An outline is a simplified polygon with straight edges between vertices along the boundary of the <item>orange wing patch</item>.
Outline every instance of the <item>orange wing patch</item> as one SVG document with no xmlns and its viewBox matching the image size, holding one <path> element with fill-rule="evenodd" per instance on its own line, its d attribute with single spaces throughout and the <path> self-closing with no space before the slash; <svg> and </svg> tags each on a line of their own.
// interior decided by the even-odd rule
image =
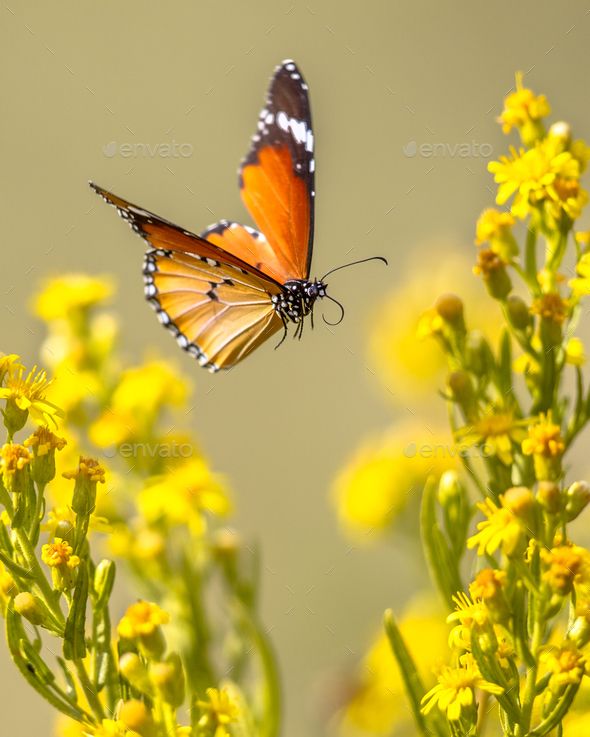
<svg viewBox="0 0 590 737">
<path fill-rule="evenodd" d="M 200 236 L 209 242 L 249 264 L 259 271 L 263 272 L 279 283 L 284 282 L 284 270 L 283 266 L 264 235 L 255 229 L 227 220 L 222 220 L 206 229 Z"/>
<path fill-rule="evenodd" d="M 241 171 L 241 192 L 243 201 L 260 229 L 264 233 L 273 252 L 282 282 L 292 279 L 307 279 L 308 263 L 308 245 L 312 216 L 308 189 L 304 180 L 295 173 L 291 153 L 287 144 L 279 146 L 267 146 L 256 151 L 256 162 L 246 164 Z"/>
</svg>

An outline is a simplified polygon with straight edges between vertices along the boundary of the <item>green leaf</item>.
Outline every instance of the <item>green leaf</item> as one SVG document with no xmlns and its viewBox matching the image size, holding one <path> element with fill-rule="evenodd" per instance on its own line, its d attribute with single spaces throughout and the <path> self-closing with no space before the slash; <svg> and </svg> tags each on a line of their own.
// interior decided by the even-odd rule
<svg viewBox="0 0 590 737">
<path fill-rule="evenodd" d="M 384 617 L 384 626 L 393 653 L 398 665 L 417 727 L 425 737 L 429 737 L 433 734 L 429 723 L 432 719 L 427 719 L 421 710 L 421 702 L 426 691 L 411 655 L 408 650 L 394 617 L 392 610 L 386 610 Z M 449 734 L 437 719 L 432 725 L 438 735 L 445 735 Z"/>
<path fill-rule="evenodd" d="M 567 686 L 563 694 L 552 712 L 536 727 L 528 733 L 527 737 L 540 737 L 546 735 L 559 725 L 568 712 L 580 687 L 580 683 Z"/>
<path fill-rule="evenodd" d="M 9 650 L 14 663 L 26 681 L 47 701 L 57 710 L 77 721 L 87 721 L 87 716 L 74 703 L 70 703 L 57 686 L 50 686 L 51 681 L 47 679 L 47 667 L 45 663 L 39 671 L 39 657 L 26 636 L 20 616 L 14 611 L 11 600 L 6 611 L 6 637 Z M 32 654 L 35 661 L 28 660 Z M 28 647 L 23 647 L 23 643 L 28 643 Z"/>
<path fill-rule="evenodd" d="M 510 335 L 508 330 L 504 328 L 500 340 L 500 349 L 498 363 L 498 381 L 499 387 L 505 396 L 508 397 L 512 394 L 513 388 L 512 363 L 512 348 Z"/>
<path fill-rule="evenodd" d="M 433 579 L 449 607 L 453 609 L 453 602 L 452 598 L 458 591 L 462 590 L 462 584 L 459 573 L 458 563 L 451 550 L 437 521 L 436 510 L 437 499 L 435 479 L 429 477 L 424 488 L 421 507 L 421 538 L 425 556 Z"/>
<path fill-rule="evenodd" d="M 79 567 L 77 581 L 68 617 L 66 623 L 64 635 L 63 653 L 66 660 L 80 660 L 86 657 L 85 629 L 86 619 L 86 612 L 89 586 L 87 566 L 83 564 Z"/>
</svg>

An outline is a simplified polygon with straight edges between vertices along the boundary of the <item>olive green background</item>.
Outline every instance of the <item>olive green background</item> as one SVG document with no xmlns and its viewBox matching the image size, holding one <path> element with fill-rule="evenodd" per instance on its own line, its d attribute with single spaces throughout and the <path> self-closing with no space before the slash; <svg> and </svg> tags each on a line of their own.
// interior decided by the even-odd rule
<svg viewBox="0 0 590 737">
<path fill-rule="evenodd" d="M 2 55 L 0 315 L 3 351 L 20 352 L 29 364 L 35 362 L 43 328 L 27 311 L 31 292 L 41 276 L 79 270 L 115 275 L 121 287 L 117 303 L 126 355 L 139 361 L 149 350 L 172 356 L 195 383 L 193 423 L 214 465 L 229 476 L 239 508 L 239 526 L 247 537 L 259 541 L 264 555 L 263 614 L 274 638 L 284 676 L 287 736 L 323 734 L 318 715 L 325 709 L 333 683 L 355 663 L 386 606 L 401 606 L 423 578 L 422 562 L 404 553 L 405 545 L 352 546 L 339 532 L 328 495 L 332 477 L 365 435 L 415 411 L 411 402 L 399 396 L 396 409 L 381 387 L 366 356 L 366 327 L 381 299 L 403 278 L 403 264 L 430 248 L 424 262 L 424 292 L 429 295 L 429 277 L 453 250 L 472 253 L 474 222 L 481 209 L 492 202 L 492 183 L 478 145 L 502 153 L 507 145 L 495 120 L 516 69 L 524 70 L 533 89 L 546 92 L 557 114 L 569 120 L 578 134 L 590 136 L 587 95 L 590 18 L 587 3 L 494 2 L 291 2 L 149 2 L 145 0 L 38 2 L 5 1 L 0 10 L 0 51 Z M 314 276 L 347 260 L 379 254 L 390 258 L 389 270 L 373 264 L 333 276 L 329 290 L 346 305 L 346 321 L 329 331 L 318 318 L 316 331 L 276 352 L 267 345 L 230 374 L 210 376 L 177 349 L 142 299 L 142 243 L 86 186 L 88 178 L 196 232 L 221 217 L 247 221 L 236 185 L 236 166 L 247 148 L 273 67 L 286 56 L 296 59 L 310 85 L 317 147 L 317 221 Z M 1 735 L 47 737 L 51 732 L 49 712 L 16 676 L 2 652 Z M 174 143 L 193 146 L 192 156 L 126 155 L 125 145 Z M 421 144 L 442 144 L 444 154 L 420 156 Z M 473 156 L 452 155 L 454 145 L 472 145 Z"/>
</svg>

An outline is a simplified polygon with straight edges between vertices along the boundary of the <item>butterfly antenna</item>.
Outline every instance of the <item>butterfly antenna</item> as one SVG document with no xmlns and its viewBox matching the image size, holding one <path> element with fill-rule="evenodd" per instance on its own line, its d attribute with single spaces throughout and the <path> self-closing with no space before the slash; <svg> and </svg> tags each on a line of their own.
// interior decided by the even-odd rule
<svg viewBox="0 0 590 737">
<path fill-rule="evenodd" d="M 339 270 L 352 266 L 376 260 L 382 261 L 386 265 L 388 265 L 388 261 L 383 257 L 375 256 L 351 262 L 337 267 L 328 271 L 325 275 L 320 278 L 322 282 L 326 277 Z"/>
<path fill-rule="evenodd" d="M 331 326 L 335 326 L 340 324 L 344 318 L 345 312 L 343 305 L 338 301 L 332 297 L 326 294 L 324 298 L 326 298 L 337 304 L 340 309 L 341 313 L 340 318 L 335 322 L 331 322 L 326 319 L 324 314 L 321 316 L 326 324 Z"/>
</svg>

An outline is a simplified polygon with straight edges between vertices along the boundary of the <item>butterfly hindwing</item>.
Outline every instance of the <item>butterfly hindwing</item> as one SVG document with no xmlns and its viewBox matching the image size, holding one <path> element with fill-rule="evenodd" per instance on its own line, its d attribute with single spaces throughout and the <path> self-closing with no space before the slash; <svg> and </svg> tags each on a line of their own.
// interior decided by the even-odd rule
<svg viewBox="0 0 590 737">
<path fill-rule="evenodd" d="M 270 84 L 265 106 L 260 114 L 257 131 L 252 140 L 251 147 L 240 168 L 240 187 L 243 200 L 258 227 L 266 236 L 278 265 L 282 282 L 292 279 L 308 279 L 313 243 L 314 195 L 314 144 L 308 88 L 296 64 L 288 59 L 277 68 Z"/>
<path fill-rule="evenodd" d="M 196 358 L 201 365 L 213 371 L 231 368 L 284 325 L 275 311 L 272 298 L 280 293 L 281 286 L 231 250 L 226 251 L 222 246 L 191 233 L 92 184 L 96 192 L 117 208 L 119 213 L 146 242 L 151 249 L 146 253 L 144 267 L 145 293 L 148 300 L 157 312 L 160 320 L 175 336 L 180 346 Z"/>
</svg>

